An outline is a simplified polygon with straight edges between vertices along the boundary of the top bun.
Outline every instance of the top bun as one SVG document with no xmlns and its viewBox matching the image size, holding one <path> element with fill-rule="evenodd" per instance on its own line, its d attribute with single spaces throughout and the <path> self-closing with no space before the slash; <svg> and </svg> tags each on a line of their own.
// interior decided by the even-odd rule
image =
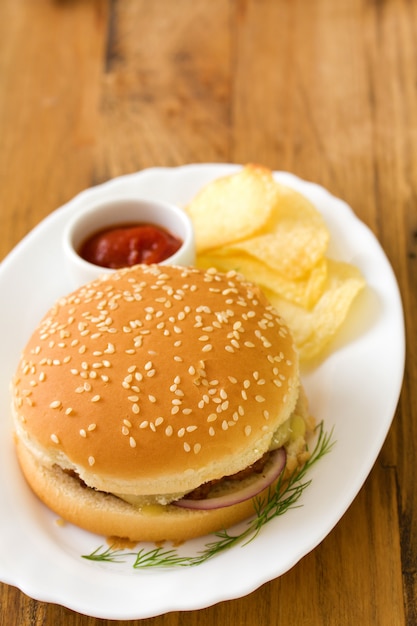
<svg viewBox="0 0 417 626">
<path fill-rule="evenodd" d="M 269 447 L 273 433 L 291 414 L 297 401 L 299 386 L 298 362 L 292 338 L 286 326 L 258 288 L 234 272 L 226 274 L 183 267 L 144 265 L 118 271 L 90 283 L 58 301 L 46 315 L 24 349 L 13 383 L 14 399 L 13 404 L 17 437 L 43 465 L 50 467 L 56 464 L 79 475 L 88 486 L 107 492 L 141 495 L 182 493 L 192 490 L 204 482 L 236 473 L 260 458 Z"/>
</svg>

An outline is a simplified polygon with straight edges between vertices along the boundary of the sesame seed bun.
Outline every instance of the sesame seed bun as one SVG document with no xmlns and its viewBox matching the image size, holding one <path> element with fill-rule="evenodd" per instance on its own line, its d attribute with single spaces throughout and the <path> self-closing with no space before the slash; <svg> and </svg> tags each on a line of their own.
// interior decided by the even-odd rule
<svg viewBox="0 0 417 626">
<path fill-rule="evenodd" d="M 254 512 L 252 502 L 218 512 L 183 511 L 172 505 L 166 505 L 167 521 L 159 509 L 133 506 L 110 494 L 139 497 L 165 504 L 209 481 L 239 472 L 259 459 L 269 449 L 275 430 L 290 417 L 296 405 L 300 388 L 297 356 L 289 330 L 259 290 L 237 274 L 167 266 L 137 266 L 102 277 L 56 302 L 36 329 L 23 352 L 12 386 L 18 457 L 27 480 L 39 497 L 58 514 L 92 531 L 140 540 L 183 539 L 230 525 Z M 211 522 L 198 522 L 211 516 Z"/>
</svg>

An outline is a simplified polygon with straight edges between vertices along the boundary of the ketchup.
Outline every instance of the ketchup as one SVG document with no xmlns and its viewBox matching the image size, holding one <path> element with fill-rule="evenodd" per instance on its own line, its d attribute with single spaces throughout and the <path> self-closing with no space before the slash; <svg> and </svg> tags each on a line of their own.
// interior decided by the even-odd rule
<svg viewBox="0 0 417 626">
<path fill-rule="evenodd" d="M 102 230 L 94 234 L 84 242 L 79 251 L 80 256 L 87 261 L 96 265 L 113 269 L 132 266 L 141 263 L 146 264 L 159 263 L 174 254 L 182 246 L 182 241 L 161 227 L 149 224 L 126 224 Z"/>
</svg>

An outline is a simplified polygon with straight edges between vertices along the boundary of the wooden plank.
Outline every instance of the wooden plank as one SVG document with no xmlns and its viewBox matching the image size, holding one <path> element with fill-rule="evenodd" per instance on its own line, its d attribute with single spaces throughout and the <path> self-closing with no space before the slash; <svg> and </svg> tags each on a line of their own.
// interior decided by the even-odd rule
<svg viewBox="0 0 417 626">
<path fill-rule="evenodd" d="M 2 145 L 0 153 L 0 226 L 2 233 L 0 257 L 43 217 L 84 188 L 91 186 L 94 148 L 97 132 L 99 81 L 102 69 L 107 20 L 106 2 L 102 0 L 52 3 L 46 0 L 14 2 L 6 0 L 0 4 L 0 36 L 7 53 L 3 58 L 2 91 L 0 95 L 0 134 Z"/>
<path fill-rule="evenodd" d="M 113 4 L 113 17 L 112 38 L 108 52 L 107 72 L 104 78 L 102 98 L 102 122 L 97 151 L 96 179 L 100 180 L 154 165 L 170 166 L 193 162 L 227 161 L 229 154 L 229 110 L 231 45 L 228 27 L 230 16 L 229 5 L 222 0 L 179 0 L 173 12 L 171 0 L 159 0 L 150 4 L 147 0 L 128 0 Z"/>
</svg>

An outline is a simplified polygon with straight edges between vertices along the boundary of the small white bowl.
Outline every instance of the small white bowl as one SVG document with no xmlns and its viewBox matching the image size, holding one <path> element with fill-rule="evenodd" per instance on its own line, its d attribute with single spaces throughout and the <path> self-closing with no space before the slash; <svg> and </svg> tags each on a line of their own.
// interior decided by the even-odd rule
<svg viewBox="0 0 417 626">
<path fill-rule="evenodd" d="M 63 234 L 63 246 L 68 273 L 74 288 L 78 287 L 104 274 L 112 273 L 116 270 L 93 264 L 82 258 L 78 252 L 84 241 L 97 232 L 106 228 L 123 224 L 148 224 L 161 227 L 180 239 L 183 243 L 179 249 L 171 256 L 160 262 L 161 265 L 193 265 L 195 261 L 195 243 L 193 227 L 190 219 L 182 209 L 175 205 L 169 203 L 130 198 L 123 198 L 95 204 L 88 208 L 77 212 L 68 222 Z"/>
</svg>

